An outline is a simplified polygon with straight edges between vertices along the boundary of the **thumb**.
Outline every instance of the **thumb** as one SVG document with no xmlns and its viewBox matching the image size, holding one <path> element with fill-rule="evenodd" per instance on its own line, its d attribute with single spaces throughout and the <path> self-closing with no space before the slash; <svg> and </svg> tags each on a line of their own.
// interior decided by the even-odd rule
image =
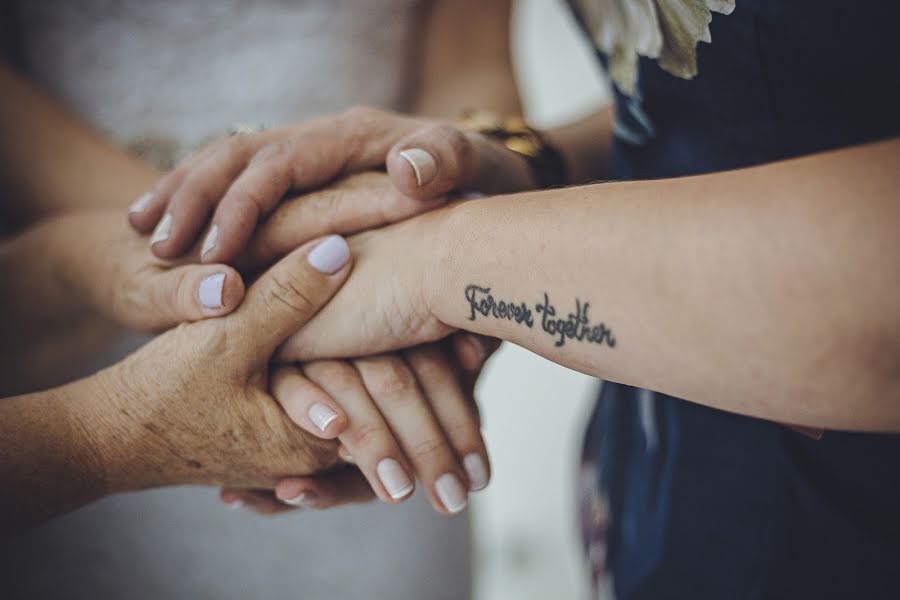
<svg viewBox="0 0 900 600">
<path fill-rule="evenodd" d="M 267 360 L 281 343 L 299 329 L 317 313 L 337 291 L 345 281 L 350 271 L 350 250 L 345 240 L 341 236 L 333 235 L 310 242 L 293 251 L 265 272 L 248 291 L 245 301 L 235 313 L 229 317 L 229 324 L 236 329 L 235 340 L 252 356 L 262 356 Z"/>
<path fill-rule="evenodd" d="M 155 331 L 166 329 L 182 322 L 226 315 L 234 310 L 240 303 L 244 294 L 244 285 L 240 275 L 233 268 L 223 265 L 186 265 L 162 271 L 147 278 L 140 290 L 127 291 L 119 306 L 132 308 L 126 310 L 131 314 L 124 315 L 123 320 L 142 330 Z"/>
<path fill-rule="evenodd" d="M 387 170 L 395 186 L 403 193 L 420 200 L 428 200 L 442 196 L 454 190 L 480 192 L 488 195 L 533 189 L 535 184 L 528 164 L 524 157 L 511 151 L 498 142 L 477 133 L 467 131 L 451 124 L 438 124 L 423 128 L 401 139 L 390 150 L 386 160 Z"/>
</svg>

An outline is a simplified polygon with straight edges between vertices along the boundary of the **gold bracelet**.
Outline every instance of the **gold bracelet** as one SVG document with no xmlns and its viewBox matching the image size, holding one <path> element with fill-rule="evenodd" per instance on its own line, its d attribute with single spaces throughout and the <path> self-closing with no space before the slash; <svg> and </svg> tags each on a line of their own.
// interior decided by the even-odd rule
<svg viewBox="0 0 900 600">
<path fill-rule="evenodd" d="M 488 111 L 468 109 L 462 113 L 456 123 L 468 130 L 496 140 L 515 153 L 525 157 L 540 188 L 561 187 L 567 183 L 566 167 L 561 154 L 536 130 L 530 127 L 525 120 L 517 116 L 501 117 Z"/>
</svg>

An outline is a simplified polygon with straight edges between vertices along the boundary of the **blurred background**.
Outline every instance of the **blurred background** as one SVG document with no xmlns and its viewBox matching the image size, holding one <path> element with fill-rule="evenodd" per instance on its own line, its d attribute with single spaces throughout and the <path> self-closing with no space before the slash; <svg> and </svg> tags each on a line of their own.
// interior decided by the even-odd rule
<svg viewBox="0 0 900 600">
<path fill-rule="evenodd" d="M 557 365 L 521 348 L 505 343 L 484 372 L 477 389 L 493 468 L 492 484 L 484 491 L 473 496 L 471 512 L 474 552 L 473 560 L 474 596 L 477 600 L 579 599 L 588 597 L 587 579 L 578 538 L 576 503 L 576 469 L 580 455 L 582 434 L 598 388 L 597 380 Z M 609 99 L 595 56 L 563 3 L 555 0 L 518 0 L 514 14 L 513 39 L 515 67 L 527 118 L 538 127 L 548 127 L 577 117 Z"/>
</svg>

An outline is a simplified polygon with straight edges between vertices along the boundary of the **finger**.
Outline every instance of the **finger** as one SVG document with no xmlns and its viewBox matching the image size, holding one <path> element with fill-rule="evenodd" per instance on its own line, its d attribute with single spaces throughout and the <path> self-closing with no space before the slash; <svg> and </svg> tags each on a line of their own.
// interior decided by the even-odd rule
<svg viewBox="0 0 900 600">
<path fill-rule="evenodd" d="M 367 502 L 376 496 L 365 477 L 358 469 L 349 467 L 325 475 L 309 478 L 288 478 L 279 482 L 275 489 L 275 496 L 282 502 L 291 506 L 320 510 L 350 504 Z"/>
<path fill-rule="evenodd" d="M 188 167 L 176 186 L 170 189 L 166 201 L 166 214 L 170 215 L 171 225 L 166 235 L 154 235 L 150 242 L 153 253 L 160 258 L 173 258 L 180 255 L 192 246 L 216 204 L 221 200 L 229 185 L 246 166 L 254 151 L 261 146 L 266 138 L 252 133 L 230 137 L 219 141 Z M 210 246 L 214 246 L 218 230 L 211 229 L 204 242 L 203 253 L 208 253 Z"/>
<path fill-rule="evenodd" d="M 400 502 L 409 497 L 414 489 L 413 472 L 393 434 L 366 389 L 356 369 L 344 361 L 314 361 L 304 365 L 304 373 L 339 403 L 347 415 L 348 427 L 339 439 L 349 452 L 379 498 L 388 503 Z"/>
<path fill-rule="evenodd" d="M 281 405 L 292 421 L 308 432 L 323 439 L 332 439 L 344 431 L 347 424 L 347 418 L 342 408 L 318 386 L 301 373 L 297 367 L 290 365 L 276 368 L 271 376 L 270 383 L 271 393 Z"/>
<path fill-rule="evenodd" d="M 349 248 L 345 240 L 339 236 L 330 236 L 309 243 L 296 250 L 277 263 L 258 279 L 247 293 L 247 297 L 241 308 L 234 313 L 229 323 L 244 350 L 257 360 L 268 361 L 276 348 L 290 335 L 302 327 L 337 291 L 349 275 L 351 260 Z"/>
<path fill-rule="evenodd" d="M 231 509 L 237 510 L 242 508 L 263 516 L 274 515 L 296 510 L 294 506 L 288 505 L 278 500 L 271 491 L 264 490 L 238 489 L 224 488 L 220 491 L 220 500 Z"/>
<path fill-rule="evenodd" d="M 239 261 L 242 268 L 257 268 L 272 262 L 310 239 L 330 233 L 346 235 L 383 226 L 435 208 L 445 202 L 445 198 L 441 197 L 430 201 L 419 201 L 399 192 L 384 173 L 367 172 L 346 177 L 337 184 L 303 194 L 282 202 L 274 213 L 257 228 Z"/>
<path fill-rule="evenodd" d="M 486 194 L 505 193 L 533 188 L 534 184 L 528 164 L 524 157 L 509 150 L 497 142 L 475 133 L 469 132 L 451 124 L 434 124 L 420 129 L 399 141 L 390 149 L 386 161 L 387 170 L 396 187 L 403 193 L 421 200 L 443 196 L 454 190 L 476 190 Z"/>
<path fill-rule="evenodd" d="M 480 430 L 479 421 L 474 410 L 474 400 L 466 394 L 457 377 L 456 370 L 444 354 L 442 346 L 438 344 L 431 344 L 411 349 L 404 354 L 427 398 L 436 418 L 456 455 L 461 460 L 468 482 L 468 488 L 474 492 L 483 489 L 488 485 L 490 477 L 490 467 L 486 448 Z"/>
<path fill-rule="evenodd" d="M 154 229 L 168 206 L 170 197 L 189 173 L 193 167 L 205 158 L 213 146 L 211 145 L 185 159 L 174 169 L 164 176 L 154 185 L 153 189 L 139 197 L 129 208 L 129 222 L 137 230 L 142 233 L 147 233 Z"/>
<path fill-rule="evenodd" d="M 355 364 L 373 400 L 390 427 L 413 466 L 418 477 L 427 491 L 432 504 L 438 511 L 447 514 L 456 514 L 465 508 L 468 496 L 465 476 L 454 451 L 435 417 L 413 373 L 403 359 L 395 354 L 355 360 Z M 353 447 L 349 447 L 351 454 L 359 460 Z"/>
<path fill-rule="evenodd" d="M 464 370 L 470 373 L 476 373 L 482 369 L 487 359 L 500 347 L 501 339 L 464 332 L 457 332 L 451 338 L 453 349 L 459 365 Z"/>
<path fill-rule="evenodd" d="M 241 276 L 233 268 L 223 265 L 187 265 L 152 273 L 143 280 L 140 288 L 123 292 L 122 302 L 135 304 L 139 306 L 130 312 L 141 316 L 143 328 L 152 331 L 164 329 L 183 322 L 223 316 L 235 310 L 241 303 L 245 290 Z"/>
<path fill-rule="evenodd" d="M 382 166 L 389 149 L 396 141 L 421 125 L 419 120 L 373 109 L 359 108 L 345 112 L 341 115 L 317 121 L 298 129 L 293 133 L 263 148 L 256 153 L 247 167 L 230 186 L 216 209 L 212 222 L 219 229 L 216 247 L 209 252 L 205 260 L 217 262 L 231 262 L 246 245 L 257 222 L 270 213 L 290 190 L 298 191 L 320 186 L 338 176 Z"/>
</svg>

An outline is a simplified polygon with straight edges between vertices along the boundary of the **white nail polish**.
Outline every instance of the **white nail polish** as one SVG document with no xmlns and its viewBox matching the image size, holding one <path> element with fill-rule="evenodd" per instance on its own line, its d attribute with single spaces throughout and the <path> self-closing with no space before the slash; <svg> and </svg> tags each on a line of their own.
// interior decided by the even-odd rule
<svg viewBox="0 0 900 600">
<path fill-rule="evenodd" d="M 150 242 L 151 246 L 159 242 L 165 241 L 171 236 L 172 224 L 173 219 L 171 213 L 166 213 L 158 224 L 153 233 Z"/>
<path fill-rule="evenodd" d="M 285 503 L 292 506 L 309 508 L 313 507 L 317 503 L 318 497 L 314 492 L 305 491 L 293 498 L 281 500 Z"/>
<path fill-rule="evenodd" d="M 243 507 L 245 503 L 241 500 L 236 500 L 226 505 L 229 509 L 233 510 L 237 510 Z"/>
<path fill-rule="evenodd" d="M 129 213 L 140 213 L 144 211 L 152 200 L 153 196 L 152 192 L 147 192 L 141 196 L 130 205 L 129 209 Z"/>
<path fill-rule="evenodd" d="M 483 489 L 488 485 L 489 479 L 488 469 L 484 460 L 478 453 L 470 453 L 463 458 L 463 465 L 470 483 L 470 489 L 473 491 L 478 491 Z"/>
<path fill-rule="evenodd" d="M 224 306 L 222 300 L 225 273 L 215 273 L 204 278 L 199 286 L 198 293 L 201 304 L 206 308 L 211 309 L 218 309 Z"/>
<path fill-rule="evenodd" d="M 314 403 L 308 410 L 308 415 L 311 421 L 324 433 L 329 425 L 338 418 L 338 414 L 328 406 L 320 403 Z"/>
<path fill-rule="evenodd" d="M 455 474 L 448 473 L 441 476 L 435 483 L 435 490 L 442 503 L 448 512 L 455 514 L 460 512 L 466 507 L 467 501 L 467 493 L 459 479 Z"/>
<path fill-rule="evenodd" d="M 433 156 L 426 151 L 418 148 L 412 148 L 400 152 L 399 155 L 407 161 L 413 169 L 416 177 L 417 183 L 419 187 L 431 182 L 437 174 L 437 165 Z"/>
<path fill-rule="evenodd" d="M 308 263 L 321 273 L 332 274 L 336 272 L 347 263 L 350 257 L 350 251 L 346 241 L 340 235 L 331 235 L 324 239 L 310 251 L 307 257 Z"/>
<path fill-rule="evenodd" d="M 205 255 L 216 247 L 217 240 L 218 236 L 218 225 L 213 225 L 204 240 L 201 251 L 201 257 Z"/>
<path fill-rule="evenodd" d="M 379 477 L 386 490 L 393 500 L 398 500 L 404 498 L 413 490 L 414 486 L 401 465 L 397 460 L 390 458 L 385 458 L 379 462 L 376 469 Z"/>
</svg>

